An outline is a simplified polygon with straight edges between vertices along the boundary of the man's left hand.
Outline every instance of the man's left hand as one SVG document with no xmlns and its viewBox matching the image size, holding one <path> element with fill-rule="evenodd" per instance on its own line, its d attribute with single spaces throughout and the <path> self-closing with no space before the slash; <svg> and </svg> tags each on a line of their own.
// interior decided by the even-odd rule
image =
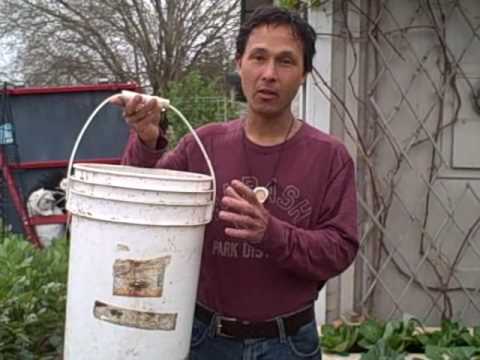
<svg viewBox="0 0 480 360">
<path fill-rule="evenodd" d="M 226 188 L 222 202 L 223 209 L 219 214 L 219 218 L 230 223 L 234 226 L 225 228 L 226 235 L 235 238 L 256 242 L 260 242 L 263 238 L 268 225 L 269 217 L 269 213 L 258 200 L 254 192 L 247 186 L 239 180 L 232 180 L 231 185 Z"/>
</svg>

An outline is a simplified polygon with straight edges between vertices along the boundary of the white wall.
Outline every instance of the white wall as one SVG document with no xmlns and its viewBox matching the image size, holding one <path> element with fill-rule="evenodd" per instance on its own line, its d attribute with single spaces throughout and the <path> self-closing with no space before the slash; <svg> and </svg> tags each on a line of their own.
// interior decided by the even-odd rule
<svg viewBox="0 0 480 360">
<path fill-rule="evenodd" d="M 309 75 L 300 96 L 300 105 L 302 116 L 308 123 L 325 132 L 330 133 L 330 112 L 329 91 L 325 86 L 321 86 L 321 91 L 316 87 L 313 81 L 312 75 Z M 319 35 L 317 38 L 316 49 L 317 53 L 314 59 L 314 66 L 329 85 L 331 80 L 331 67 L 332 37 Z M 317 33 L 331 33 L 333 28 L 332 13 L 332 2 L 329 2 L 320 8 L 309 10 L 308 17 L 309 23 L 313 26 Z M 318 323 L 325 323 L 326 317 L 326 286 L 320 293 L 319 297 L 315 304 L 316 319 Z"/>
</svg>

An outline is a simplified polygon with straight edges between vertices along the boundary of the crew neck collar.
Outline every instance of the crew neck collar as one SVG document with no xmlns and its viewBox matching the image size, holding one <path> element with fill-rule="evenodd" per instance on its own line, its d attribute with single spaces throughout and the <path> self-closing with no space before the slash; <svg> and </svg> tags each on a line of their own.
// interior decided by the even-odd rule
<svg viewBox="0 0 480 360">
<path fill-rule="evenodd" d="M 289 139 L 284 142 L 279 143 L 274 145 L 260 145 L 250 140 L 246 134 L 245 129 L 245 119 L 240 119 L 239 124 L 240 122 L 240 130 L 241 134 L 244 138 L 245 143 L 248 148 L 259 152 L 266 153 L 275 152 L 281 149 L 282 147 L 287 148 L 297 143 L 301 138 L 302 134 L 305 130 L 305 125 L 306 125 L 304 121 L 300 119 L 295 119 L 300 121 L 301 123 L 300 127 L 294 135 Z"/>
</svg>

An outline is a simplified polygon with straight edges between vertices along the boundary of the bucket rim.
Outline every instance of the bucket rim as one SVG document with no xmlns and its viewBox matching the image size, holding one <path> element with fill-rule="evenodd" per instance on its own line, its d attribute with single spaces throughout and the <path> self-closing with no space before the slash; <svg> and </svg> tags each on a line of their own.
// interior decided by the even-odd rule
<svg viewBox="0 0 480 360">
<path fill-rule="evenodd" d="M 129 220 L 107 219 L 102 217 L 98 217 L 86 214 L 80 214 L 72 212 L 72 217 L 82 218 L 95 221 L 102 222 L 117 224 L 122 224 L 139 226 L 158 227 L 164 228 L 167 227 L 171 228 L 178 227 L 204 227 L 212 221 L 206 219 L 197 223 L 193 224 L 180 224 L 158 223 L 154 223 L 156 224 L 128 221 Z"/>
<path fill-rule="evenodd" d="M 130 187 L 124 186 L 120 184 L 107 184 L 99 182 L 88 180 L 90 181 L 79 179 L 74 175 L 70 177 L 69 181 L 91 185 L 108 187 L 122 189 L 140 190 L 142 191 L 162 193 L 188 194 L 200 194 L 202 195 L 207 194 L 211 194 L 215 191 L 213 189 L 203 190 L 179 190 L 181 191 L 174 190 L 158 189 L 135 187 Z"/>
<path fill-rule="evenodd" d="M 116 202 L 135 204 L 143 205 L 160 206 L 167 206 L 190 207 L 207 207 L 214 206 L 214 203 L 212 199 L 208 200 L 203 203 L 190 203 L 192 204 L 187 203 L 169 202 L 165 203 L 142 201 L 131 201 L 124 199 L 115 199 L 113 200 L 109 198 L 101 197 L 83 193 L 77 191 L 73 189 L 70 189 L 70 193 L 74 194 L 79 197 L 84 197 L 92 199 L 97 199 L 109 201 Z M 68 202 L 67 207 L 68 209 Z"/>
<path fill-rule="evenodd" d="M 139 178 L 160 179 L 173 180 L 181 182 L 197 182 L 212 181 L 213 179 L 211 175 L 209 175 L 193 172 L 182 171 L 159 168 L 149 168 L 126 165 L 99 164 L 95 163 L 80 163 L 73 165 L 73 168 L 85 171 L 89 171 L 98 173 Z M 163 174 L 162 175 L 146 174 L 138 174 L 133 170 L 131 173 L 118 171 L 114 170 L 119 167 L 131 169 L 151 169 L 160 172 L 169 172 L 178 174 L 184 177 L 180 177 L 180 178 Z"/>
</svg>

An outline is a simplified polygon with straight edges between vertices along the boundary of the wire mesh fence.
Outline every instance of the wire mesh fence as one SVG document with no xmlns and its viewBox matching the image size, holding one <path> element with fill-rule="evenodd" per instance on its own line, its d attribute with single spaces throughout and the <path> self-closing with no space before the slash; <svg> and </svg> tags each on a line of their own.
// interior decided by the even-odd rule
<svg viewBox="0 0 480 360">
<path fill-rule="evenodd" d="M 475 0 L 364 0 L 335 0 L 334 37 L 345 44 L 344 51 L 333 51 L 333 63 L 349 51 L 351 60 L 345 65 L 343 82 L 356 101 L 348 102 L 332 86 L 330 95 L 333 111 L 340 112 L 348 138 L 356 144 L 358 171 L 361 248 L 355 267 L 355 306 L 357 311 L 383 319 L 399 318 L 408 313 L 434 325 L 444 318 L 460 320 L 469 325 L 480 322 L 480 157 L 479 153 L 480 117 L 480 2 Z M 318 83 L 324 83 L 317 71 L 313 79 Z"/>
<path fill-rule="evenodd" d="M 182 98 L 177 100 L 177 104 L 184 112 L 189 114 L 192 119 L 196 122 L 210 122 L 214 121 L 216 122 L 229 120 L 239 116 L 243 108 L 243 104 L 234 100 L 234 99 L 227 97 L 196 97 L 187 99 Z"/>
<path fill-rule="evenodd" d="M 212 122 L 221 122 L 230 120 L 239 117 L 245 110 L 245 104 L 229 97 L 194 97 L 190 98 L 175 99 L 175 106 L 179 108 L 189 121 L 194 128 L 196 128 L 204 124 Z M 183 122 L 175 116 L 169 119 L 170 125 L 170 138 L 172 147 L 178 142 L 180 138 L 189 131 Z"/>
</svg>

